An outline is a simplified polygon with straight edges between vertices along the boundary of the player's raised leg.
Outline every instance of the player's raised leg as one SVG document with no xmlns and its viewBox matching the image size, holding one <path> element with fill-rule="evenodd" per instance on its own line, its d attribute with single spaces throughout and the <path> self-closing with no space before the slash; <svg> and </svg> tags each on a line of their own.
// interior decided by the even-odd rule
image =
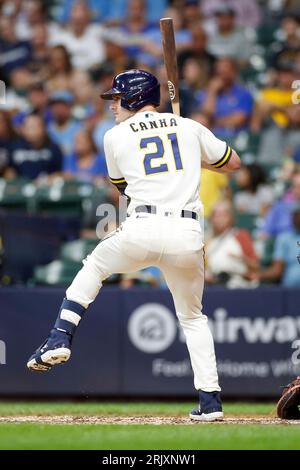
<svg viewBox="0 0 300 470">
<path fill-rule="evenodd" d="M 135 239 L 132 240 L 134 258 L 128 255 L 128 249 L 124 251 L 124 244 L 126 241 L 126 223 L 124 230 L 115 232 L 107 238 L 98 244 L 94 251 L 83 261 L 84 265 L 82 269 L 77 274 L 72 283 L 66 292 L 66 297 L 63 301 L 55 324 L 48 337 L 29 359 L 27 365 L 29 369 L 42 372 L 47 371 L 54 365 L 66 362 L 71 357 L 71 347 L 74 334 L 90 303 L 92 303 L 101 289 L 102 283 L 111 273 L 134 272 L 144 267 L 148 252 L 147 248 L 143 248 L 139 245 L 135 246 Z M 136 230 L 136 235 L 138 238 L 138 230 Z"/>
<path fill-rule="evenodd" d="M 185 336 L 194 375 L 194 383 L 195 387 L 199 392 L 199 408 L 193 410 L 190 414 L 191 419 L 205 421 L 209 421 L 222 419 L 223 415 L 220 394 L 221 389 L 219 385 L 214 346 L 212 335 L 209 329 L 207 318 L 202 312 L 202 300 L 204 277 L 203 249 L 190 256 L 190 265 L 186 254 L 176 256 L 174 264 L 174 257 L 165 256 L 162 260 L 161 268 L 173 297 L 174 302 L 177 315 Z"/>
</svg>

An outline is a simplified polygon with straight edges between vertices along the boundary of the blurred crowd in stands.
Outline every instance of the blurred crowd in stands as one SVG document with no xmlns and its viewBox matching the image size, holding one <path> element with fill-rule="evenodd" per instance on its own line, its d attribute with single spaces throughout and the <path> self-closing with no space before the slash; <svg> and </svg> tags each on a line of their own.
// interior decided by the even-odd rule
<svg viewBox="0 0 300 470">
<path fill-rule="evenodd" d="M 118 196 L 108 181 L 103 148 L 103 135 L 114 123 L 107 103 L 99 99 L 100 93 L 110 87 L 112 78 L 116 73 L 132 67 L 150 70 L 161 82 L 161 111 L 171 111 L 162 54 L 159 18 L 169 16 L 174 20 L 178 58 L 182 115 L 197 120 L 235 148 L 242 160 L 242 169 L 232 177 L 202 170 L 201 196 L 205 210 L 207 283 L 226 285 L 230 287 L 255 287 L 263 283 L 279 283 L 285 286 L 300 286 L 300 268 L 297 258 L 300 233 L 300 0 L 51 0 L 0 0 L 0 79 L 6 83 L 6 103 L 0 106 L 0 209 L 45 215 L 51 206 L 51 213 L 64 214 L 67 202 L 72 206 L 72 197 L 80 199 L 82 221 L 81 234 L 90 249 L 90 240 L 95 234 L 97 204 L 101 202 L 117 203 Z M 68 257 L 62 256 L 47 267 L 35 269 L 36 283 L 63 284 L 58 274 L 65 270 Z M 159 286 L 164 284 L 159 271 L 151 269 L 115 280 L 126 287 L 136 284 Z M 2 284 L 13 282 L 2 273 Z M 5 259 L 5 240 L 2 236 L 2 251 Z M 66 244 L 61 253 L 70 253 Z"/>
</svg>

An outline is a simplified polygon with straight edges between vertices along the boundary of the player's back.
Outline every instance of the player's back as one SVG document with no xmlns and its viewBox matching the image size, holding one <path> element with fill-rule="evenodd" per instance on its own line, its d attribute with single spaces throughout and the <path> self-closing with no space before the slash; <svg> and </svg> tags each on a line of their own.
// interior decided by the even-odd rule
<svg viewBox="0 0 300 470">
<path fill-rule="evenodd" d="M 105 139 L 105 149 L 110 177 L 116 179 L 124 177 L 127 183 L 126 194 L 131 198 L 131 207 L 143 204 L 148 204 L 165 207 L 171 209 L 181 209 L 198 210 L 200 205 L 199 194 L 201 159 L 201 154 L 199 132 L 199 124 L 191 120 L 176 116 L 170 113 L 162 113 L 146 111 L 136 114 L 107 132 Z"/>
</svg>

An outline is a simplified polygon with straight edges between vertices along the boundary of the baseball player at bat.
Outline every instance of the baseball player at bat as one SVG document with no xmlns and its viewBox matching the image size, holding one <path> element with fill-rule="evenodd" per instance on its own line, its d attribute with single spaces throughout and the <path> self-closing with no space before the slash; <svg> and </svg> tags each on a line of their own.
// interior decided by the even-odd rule
<svg viewBox="0 0 300 470">
<path fill-rule="evenodd" d="M 113 79 L 112 88 L 100 96 L 105 100 L 111 100 L 111 109 L 115 117 L 116 126 L 105 133 L 104 146 L 110 181 L 130 199 L 127 219 L 116 231 L 108 235 L 83 262 L 83 266 L 68 289 L 55 324 L 46 340 L 31 357 L 26 365 L 33 371 L 48 371 L 53 365 L 62 363 L 70 359 L 72 339 L 89 306 L 97 296 L 104 280 L 114 273 L 134 272 L 149 266 L 156 266 L 161 269 L 173 298 L 177 316 L 185 335 L 194 375 L 194 384 L 199 393 L 199 407 L 190 413 L 190 419 L 211 421 L 223 418 L 213 340 L 206 317 L 202 312 L 202 299 L 204 279 L 202 208 L 199 196 L 201 166 L 219 172 L 232 172 L 240 168 L 240 159 L 234 150 L 217 138 L 206 128 L 193 120 L 168 113 L 156 112 L 160 102 L 160 86 L 155 76 L 143 70 L 130 70 L 119 74 Z"/>
</svg>

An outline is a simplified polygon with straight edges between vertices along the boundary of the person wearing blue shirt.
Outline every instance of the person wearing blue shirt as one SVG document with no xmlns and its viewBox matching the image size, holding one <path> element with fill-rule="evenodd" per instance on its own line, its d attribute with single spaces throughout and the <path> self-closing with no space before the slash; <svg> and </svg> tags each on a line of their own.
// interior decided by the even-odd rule
<svg viewBox="0 0 300 470">
<path fill-rule="evenodd" d="M 10 17 L 2 16 L 0 19 L 0 61 L 1 71 L 5 79 L 8 80 L 12 71 L 27 65 L 31 60 L 32 50 L 31 45 L 28 41 L 18 40 L 16 33 L 16 27 L 14 19 Z"/>
<path fill-rule="evenodd" d="M 297 244 L 300 240 L 300 203 L 298 202 L 292 207 L 292 222 L 293 226 L 287 231 L 282 233 L 276 238 L 273 256 L 273 264 L 265 271 L 260 273 L 258 276 L 261 281 L 280 281 L 283 286 L 290 287 L 300 286 L 300 268 L 297 257 L 299 253 L 299 248 Z"/>
<path fill-rule="evenodd" d="M 293 205 L 293 201 L 285 200 L 279 200 L 272 206 L 266 215 L 263 227 L 262 232 L 268 236 L 275 237 L 288 230 L 292 227 L 292 222 L 291 209 Z"/>
<path fill-rule="evenodd" d="M 263 235 L 270 237 L 275 237 L 280 234 L 291 229 L 293 227 L 292 214 L 292 210 L 294 205 L 299 202 L 300 204 L 300 172 L 296 172 L 292 177 L 291 182 L 291 186 L 285 194 L 282 199 L 278 201 L 270 208 L 265 217 L 262 227 L 261 231 Z"/>
<path fill-rule="evenodd" d="M 14 176 L 19 176 L 33 180 L 40 176 L 52 174 L 57 172 L 61 172 L 62 168 L 62 163 L 63 157 L 59 147 L 48 138 L 43 120 L 41 116 L 32 114 L 26 117 L 22 130 L 22 138 L 15 142 L 10 156 L 9 169 Z"/>
<path fill-rule="evenodd" d="M 64 159 L 64 166 L 63 168 L 65 173 L 70 175 L 81 181 L 92 182 L 97 178 L 107 176 L 107 169 L 104 154 L 98 154 L 91 133 L 86 130 L 82 130 L 75 136 L 75 152 Z"/>
<path fill-rule="evenodd" d="M 90 11 L 91 15 L 91 21 L 102 21 L 106 19 L 109 15 L 110 10 L 111 6 L 110 5 L 115 3 L 116 0 L 112 2 L 105 0 L 86 0 L 85 4 L 86 3 Z M 56 20 L 63 23 L 67 23 L 69 20 L 71 11 L 73 7 L 77 0 L 63 0 L 60 6 L 57 7 L 57 11 L 55 16 Z M 121 0 L 117 0 L 117 4 L 118 2 Z"/>
<path fill-rule="evenodd" d="M 92 21 L 120 21 L 126 16 L 129 0 L 115 0 L 111 1 L 107 0 L 86 0 L 86 1 L 91 12 Z M 147 16 L 148 21 L 158 21 L 163 15 L 163 13 L 167 6 L 168 2 L 167 0 L 155 0 L 155 2 L 149 0 L 146 2 Z M 76 0 L 64 0 L 57 9 L 56 19 L 64 23 L 68 22 L 71 10 Z"/>
<path fill-rule="evenodd" d="M 108 118 L 104 118 L 98 122 L 95 126 L 93 132 L 93 139 L 97 147 L 98 151 L 102 154 L 104 154 L 104 136 L 106 132 L 110 129 L 115 126 L 115 122 L 112 119 Z"/>
<path fill-rule="evenodd" d="M 125 50 L 129 57 L 135 60 L 139 63 L 144 64 L 150 67 L 155 67 L 162 62 L 161 33 L 158 21 L 150 22 L 147 16 L 145 2 L 138 0 L 130 0 L 129 7 L 127 16 L 127 20 L 122 23 L 120 30 L 123 34 Z M 175 37 L 177 52 L 179 53 L 190 45 L 191 41 L 191 33 L 188 29 L 183 29 L 183 18 L 179 11 L 175 8 L 170 8 L 165 12 L 165 16 L 172 17 L 174 25 Z"/>
<path fill-rule="evenodd" d="M 55 143 L 60 146 L 64 155 L 69 155 L 73 153 L 74 149 L 74 143 L 76 134 L 83 128 L 83 125 L 72 117 L 73 95 L 67 91 L 56 91 L 50 97 L 50 103 L 53 120 L 49 122 L 47 128 L 49 135 Z"/>
<path fill-rule="evenodd" d="M 215 67 L 215 74 L 210 82 L 207 90 L 199 92 L 196 98 L 201 112 L 211 120 L 213 133 L 217 135 L 220 139 L 228 139 L 233 138 L 242 130 L 247 130 L 253 107 L 253 100 L 252 96 L 248 90 L 237 82 L 237 67 L 235 61 L 231 58 L 222 58 L 217 60 Z"/>
<path fill-rule="evenodd" d="M 20 128 L 23 124 L 26 118 L 30 114 L 38 114 L 43 117 L 46 127 L 53 119 L 51 110 L 48 104 L 48 94 L 46 88 L 42 82 L 32 83 L 28 89 L 28 93 L 27 97 L 29 102 L 30 110 L 20 111 L 13 115 L 12 119 L 12 123 L 15 129 Z"/>
<path fill-rule="evenodd" d="M 152 43 L 154 50 L 156 47 L 157 52 L 156 56 L 152 53 L 146 51 L 141 48 L 136 52 L 136 58 L 139 62 L 147 65 L 151 67 L 155 67 L 161 63 L 162 59 L 161 55 L 158 54 L 161 53 L 161 30 L 157 27 L 150 27 L 142 33 L 146 43 Z M 175 29 L 174 33 L 177 50 L 179 52 L 185 48 L 191 41 L 192 36 L 190 31 L 185 29 Z"/>
<path fill-rule="evenodd" d="M 121 281 L 120 285 L 123 289 L 127 289 L 132 287 L 136 285 L 140 285 L 152 287 L 158 287 L 166 289 L 167 287 L 166 283 L 159 268 L 155 266 L 151 266 L 141 270 L 137 272 L 125 274 L 121 275 Z"/>
</svg>

